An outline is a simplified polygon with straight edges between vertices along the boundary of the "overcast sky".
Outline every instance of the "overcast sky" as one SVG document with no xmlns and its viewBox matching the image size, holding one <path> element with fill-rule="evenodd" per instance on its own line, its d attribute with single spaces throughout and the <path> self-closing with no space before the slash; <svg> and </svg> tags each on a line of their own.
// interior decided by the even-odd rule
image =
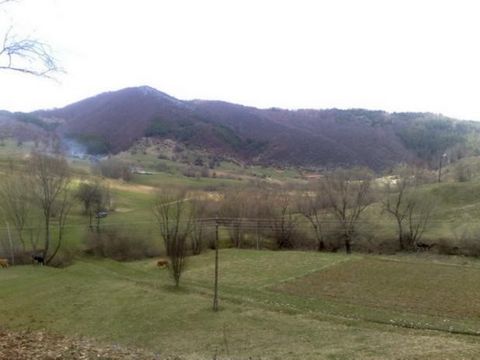
<svg viewBox="0 0 480 360">
<path fill-rule="evenodd" d="M 50 44 L 66 73 L 58 77 L 58 82 L 0 71 L 0 109 L 23 111 L 61 106 L 101 92 L 130 86 L 149 85 L 180 99 L 216 99 L 260 107 L 307 108 L 362 108 L 395 111 L 428 111 L 465 119 L 480 120 L 480 2 L 461 0 L 325 0 L 271 0 L 201 0 L 23 0 L 16 4 L 2 7 L 0 14 L 0 32 L 12 25 L 17 33 L 41 39 Z"/>
</svg>

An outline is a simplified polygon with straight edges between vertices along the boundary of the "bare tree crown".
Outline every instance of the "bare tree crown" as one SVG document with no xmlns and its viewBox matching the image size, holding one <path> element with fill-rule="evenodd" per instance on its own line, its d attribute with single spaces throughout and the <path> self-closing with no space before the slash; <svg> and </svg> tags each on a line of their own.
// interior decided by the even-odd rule
<svg viewBox="0 0 480 360">
<path fill-rule="evenodd" d="M 54 73 L 61 71 L 50 47 L 45 43 L 37 39 L 26 37 L 18 37 L 11 26 L 5 33 L 0 48 L 0 70 L 6 70 L 28 74 L 36 76 L 51 78 Z M 13 0 L 4 0 L 0 2 L 0 6 L 13 2 Z"/>
</svg>

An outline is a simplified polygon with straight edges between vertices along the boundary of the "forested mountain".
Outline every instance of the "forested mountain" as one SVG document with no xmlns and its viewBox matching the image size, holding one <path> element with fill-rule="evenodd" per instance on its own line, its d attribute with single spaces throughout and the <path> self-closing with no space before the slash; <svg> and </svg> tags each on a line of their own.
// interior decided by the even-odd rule
<svg viewBox="0 0 480 360">
<path fill-rule="evenodd" d="M 376 170 L 384 169 L 400 162 L 424 162 L 434 166 L 439 157 L 448 150 L 453 158 L 477 151 L 480 126 L 477 122 L 461 121 L 430 113 L 391 113 L 358 109 L 342 110 L 335 109 L 321 110 L 285 110 L 276 108 L 260 109 L 217 101 L 183 101 L 149 87 L 136 87 L 101 94 L 58 109 L 37 111 L 29 114 L 1 112 L 0 117 L 0 126 L 16 129 L 15 124 L 29 130 L 35 128 L 43 134 L 52 133 L 64 138 L 72 138 L 86 145 L 91 153 L 114 153 L 129 149 L 135 142 L 144 137 L 169 138 L 182 143 L 189 147 L 203 149 L 219 155 L 227 155 L 246 162 L 264 164 L 321 167 L 364 165 Z"/>
</svg>

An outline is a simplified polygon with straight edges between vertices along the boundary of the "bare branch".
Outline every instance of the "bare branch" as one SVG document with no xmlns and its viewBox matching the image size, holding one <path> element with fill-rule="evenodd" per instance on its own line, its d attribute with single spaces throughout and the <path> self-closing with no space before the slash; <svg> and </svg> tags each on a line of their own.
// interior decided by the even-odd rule
<svg viewBox="0 0 480 360">
<path fill-rule="evenodd" d="M 13 34 L 11 26 L 5 33 L 0 49 L 0 70 L 8 70 L 32 75 L 41 77 L 52 78 L 52 74 L 58 72 L 62 71 L 58 65 L 57 61 L 52 54 L 52 51 L 48 45 L 39 40 L 30 38 L 19 38 Z M 0 6 L 10 2 L 14 2 L 16 0 L 0 0 Z"/>
</svg>

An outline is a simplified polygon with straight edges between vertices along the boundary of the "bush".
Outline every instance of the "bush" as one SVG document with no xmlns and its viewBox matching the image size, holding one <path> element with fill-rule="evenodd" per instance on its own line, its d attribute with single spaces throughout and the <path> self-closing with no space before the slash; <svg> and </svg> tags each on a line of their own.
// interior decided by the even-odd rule
<svg viewBox="0 0 480 360">
<path fill-rule="evenodd" d="M 149 257 L 158 256 L 160 252 L 150 244 L 148 240 L 145 237 L 122 228 L 109 228 L 100 232 L 93 232 L 88 234 L 87 239 L 87 253 L 100 257 L 109 258 L 119 261 L 137 260 Z"/>
<path fill-rule="evenodd" d="M 66 267 L 72 265 L 73 261 L 75 257 L 78 252 L 76 249 L 62 249 L 52 260 L 49 264 L 49 266 L 60 268 Z M 31 259 L 30 257 L 30 261 L 31 263 Z"/>
<path fill-rule="evenodd" d="M 113 159 L 103 160 L 103 161 L 99 162 L 98 167 L 101 175 L 109 178 L 118 179 L 122 179 L 125 181 L 130 181 L 132 178 L 132 172 L 129 166 L 125 163 L 119 160 Z"/>
<path fill-rule="evenodd" d="M 18 249 L 17 248 L 14 252 L 14 260 L 15 260 L 13 265 L 25 265 L 32 264 L 32 259 L 30 251 L 29 253 L 28 251 L 24 252 Z M 0 258 L 4 258 L 8 260 L 10 264 L 11 265 L 12 265 L 11 260 L 11 252 L 3 249 L 0 249 Z"/>
</svg>

